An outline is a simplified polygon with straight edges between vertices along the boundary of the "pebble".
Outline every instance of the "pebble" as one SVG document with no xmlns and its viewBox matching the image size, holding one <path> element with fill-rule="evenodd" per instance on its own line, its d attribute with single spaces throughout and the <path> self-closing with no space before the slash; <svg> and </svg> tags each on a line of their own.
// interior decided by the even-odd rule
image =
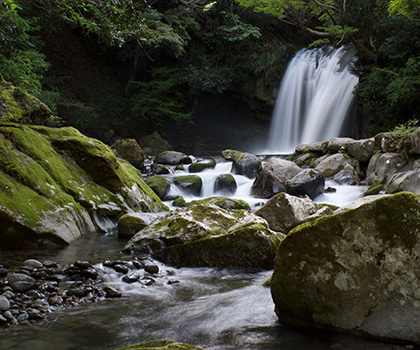
<svg viewBox="0 0 420 350">
<path fill-rule="evenodd" d="M 0 311 L 5 311 L 9 310 L 10 306 L 10 303 L 8 299 L 4 296 L 0 296 Z"/>
<path fill-rule="evenodd" d="M 17 324 L 28 324 L 45 318 L 46 314 L 60 309 L 98 301 L 102 298 L 122 298 L 122 292 L 111 286 L 102 286 L 103 280 L 100 268 L 95 268 L 89 261 L 80 260 L 68 265 L 61 265 L 49 260 L 42 263 L 35 259 L 27 259 L 17 271 L 11 273 L 0 264 L 0 327 L 9 326 Z M 150 277 L 145 276 L 141 269 L 150 274 L 155 274 L 159 273 L 159 267 L 146 257 L 140 259 L 135 257 L 132 261 L 114 260 L 116 261 L 106 260 L 102 262 L 103 266 L 112 268 L 123 275 L 122 280 L 127 283 L 139 282 L 147 287 L 156 281 Z M 167 284 L 176 283 L 170 280 Z M 153 275 L 154 279 L 161 276 Z"/>
</svg>

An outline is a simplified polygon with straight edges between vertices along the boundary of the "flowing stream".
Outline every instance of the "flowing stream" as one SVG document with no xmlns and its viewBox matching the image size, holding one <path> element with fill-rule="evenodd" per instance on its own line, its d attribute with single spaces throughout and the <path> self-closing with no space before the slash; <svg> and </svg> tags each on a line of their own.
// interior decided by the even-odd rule
<svg viewBox="0 0 420 350">
<path fill-rule="evenodd" d="M 268 143 L 268 153 L 281 154 L 291 154 L 296 146 L 326 140 L 343 134 L 346 118 L 351 109 L 354 97 L 352 92 L 359 79 L 350 73 L 348 66 L 352 58 L 352 53 L 344 48 L 336 49 L 325 48 L 310 50 L 304 49 L 298 52 L 289 64 L 281 84 L 271 122 Z"/>
</svg>

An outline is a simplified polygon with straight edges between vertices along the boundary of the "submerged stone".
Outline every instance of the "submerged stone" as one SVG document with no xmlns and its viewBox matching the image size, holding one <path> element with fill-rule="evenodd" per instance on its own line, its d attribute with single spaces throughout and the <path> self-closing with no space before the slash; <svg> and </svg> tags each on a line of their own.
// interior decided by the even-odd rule
<svg viewBox="0 0 420 350">
<path fill-rule="evenodd" d="M 116 349 L 119 350 L 147 350 L 151 349 L 160 350 L 205 350 L 194 346 L 181 343 L 175 341 L 161 340 L 156 340 L 154 341 L 150 341 L 143 343 L 141 343 L 122 348 Z"/>
</svg>

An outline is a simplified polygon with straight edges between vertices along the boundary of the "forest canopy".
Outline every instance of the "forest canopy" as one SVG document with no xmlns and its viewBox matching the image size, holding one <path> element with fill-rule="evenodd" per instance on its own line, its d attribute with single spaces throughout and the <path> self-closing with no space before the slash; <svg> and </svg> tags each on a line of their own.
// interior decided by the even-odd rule
<svg viewBox="0 0 420 350">
<path fill-rule="evenodd" d="M 204 101 L 229 99 L 249 111 L 245 113 L 257 123 L 269 118 L 281 77 L 289 60 L 298 49 L 304 47 L 352 45 L 355 49 L 357 60 L 352 68 L 360 81 L 355 91 L 359 101 L 358 111 L 371 134 L 419 116 L 420 102 L 420 0 L 146 0 L 142 1 L 132 0 L 0 0 L 0 71 L 2 78 L 42 99 L 62 118 L 62 123 L 76 126 L 87 134 L 109 142 L 118 137 L 136 137 L 157 131 L 169 135 L 193 130 L 207 114 L 201 112 Z"/>
</svg>

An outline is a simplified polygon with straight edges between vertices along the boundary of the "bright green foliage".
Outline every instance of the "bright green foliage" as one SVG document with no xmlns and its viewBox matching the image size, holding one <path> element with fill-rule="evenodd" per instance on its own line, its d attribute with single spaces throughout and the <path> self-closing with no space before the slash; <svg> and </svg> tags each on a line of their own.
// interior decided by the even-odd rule
<svg viewBox="0 0 420 350">
<path fill-rule="evenodd" d="M 48 68 L 48 64 L 44 61 L 44 55 L 37 51 L 33 42 L 33 38 L 29 33 L 35 29 L 33 20 L 22 18 L 19 12 L 21 9 L 17 1 L 9 0 L 0 0 L 0 74 L 3 78 L 31 93 L 38 94 L 41 89 L 41 83 L 42 73 Z"/>
<path fill-rule="evenodd" d="M 132 107 L 132 111 L 134 115 L 138 116 L 144 124 L 144 127 L 161 126 L 165 123 L 170 122 L 177 122 L 182 121 L 187 122 L 191 122 L 191 113 L 182 112 L 186 102 L 186 97 L 182 90 L 178 68 L 163 67 L 153 69 L 151 73 L 152 80 L 148 82 L 134 82 L 133 85 L 136 89 L 136 92 L 132 99 L 133 103 Z"/>
<path fill-rule="evenodd" d="M 397 13 L 410 18 L 416 17 L 419 18 L 420 16 L 420 1 L 418 0 L 391 0 L 389 3 L 389 10 L 390 14 L 394 14 Z"/>
</svg>

